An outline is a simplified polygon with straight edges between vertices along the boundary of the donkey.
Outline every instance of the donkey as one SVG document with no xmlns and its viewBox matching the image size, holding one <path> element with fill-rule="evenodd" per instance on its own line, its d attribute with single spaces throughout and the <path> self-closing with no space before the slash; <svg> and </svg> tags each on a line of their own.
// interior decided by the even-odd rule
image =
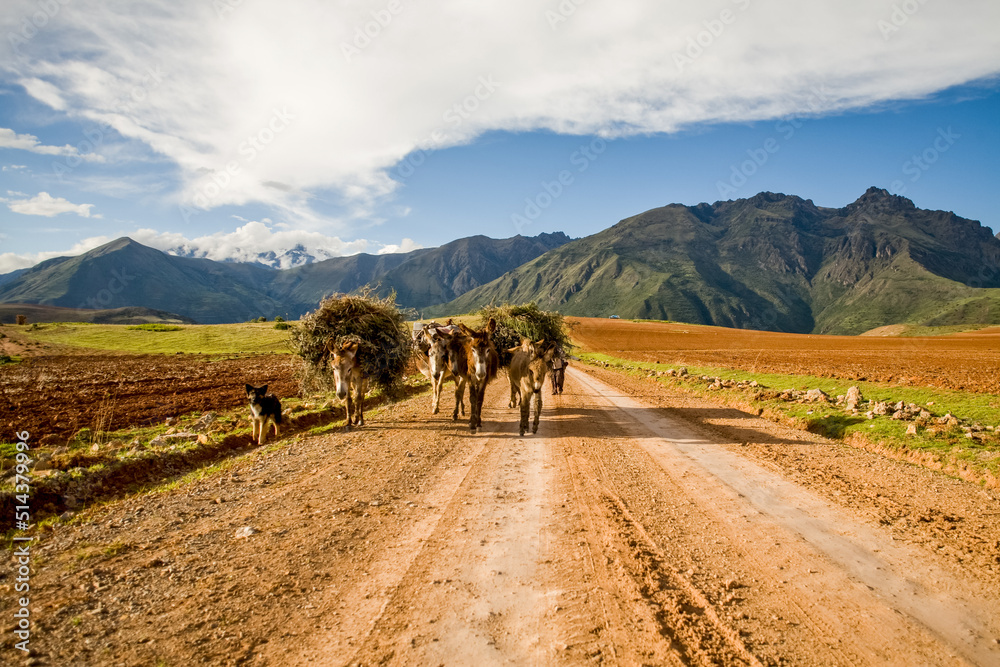
<svg viewBox="0 0 1000 667">
<path fill-rule="evenodd" d="M 510 384 L 510 394 L 509 407 L 514 408 L 519 405 L 521 398 L 520 384 L 519 379 L 515 379 L 514 375 L 511 373 L 510 366 L 508 366 L 508 377 Z M 521 352 L 528 354 L 532 353 L 532 342 L 526 338 L 522 338 L 522 342 L 519 346 L 507 349 L 506 352 L 514 354 Z M 513 363 L 513 356 L 510 362 Z"/>
<path fill-rule="evenodd" d="M 554 354 L 548 365 L 551 373 L 551 379 L 552 395 L 563 394 L 563 389 L 565 377 L 565 368 L 569 365 L 564 351 L 562 347 L 556 346 Z"/>
<path fill-rule="evenodd" d="M 351 342 L 338 346 L 332 338 L 327 341 L 327 351 L 332 355 L 329 364 L 333 368 L 337 397 L 341 400 L 346 400 L 347 430 L 353 425 L 364 426 L 363 405 L 364 397 L 368 389 L 368 380 L 364 375 L 358 358 L 358 342 Z"/>
<path fill-rule="evenodd" d="M 416 360 L 418 368 L 432 383 L 433 390 L 432 407 L 433 414 L 438 414 L 441 392 L 445 381 L 452 379 L 455 383 L 456 404 L 453 414 L 453 420 L 457 421 L 459 410 L 465 415 L 464 395 L 466 382 L 465 378 L 454 375 L 449 362 L 449 345 L 457 327 L 441 327 L 433 323 L 425 326 L 415 338 Z"/>
<path fill-rule="evenodd" d="M 460 323 L 459 326 L 460 334 L 452 337 L 448 347 L 452 372 L 456 378 L 462 378 L 468 384 L 470 399 L 470 429 L 473 434 L 483 425 L 481 414 L 487 385 L 495 378 L 499 368 L 499 356 L 490 336 L 496 329 L 496 321 L 491 317 L 484 330 L 475 331 Z"/>
<path fill-rule="evenodd" d="M 518 393 L 520 401 L 520 413 L 519 434 L 523 436 L 528 427 L 530 408 L 533 395 L 535 406 L 535 410 L 531 433 L 537 433 L 542 403 L 542 390 L 547 370 L 556 352 L 555 343 L 546 344 L 544 340 L 532 342 L 525 339 L 519 347 L 511 348 L 507 351 L 514 353 L 508 370 L 511 387 L 511 396 L 510 407 L 514 407 Z"/>
</svg>

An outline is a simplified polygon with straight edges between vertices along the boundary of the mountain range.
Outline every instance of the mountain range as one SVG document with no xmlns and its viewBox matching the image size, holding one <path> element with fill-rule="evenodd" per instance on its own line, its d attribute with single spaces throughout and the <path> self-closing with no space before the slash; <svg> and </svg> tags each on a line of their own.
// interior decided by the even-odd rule
<svg viewBox="0 0 1000 667">
<path fill-rule="evenodd" d="M 885 324 L 931 324 L 1000 323 L 1000 240 L 981 224 L 948 212 L 917 209 L 910 200 L 874 187 L 844 208 L 824 208 L 795 196 L 765 192 L 748 199 L 687 206 L 673 204 L 628 218 L 602 232 L 568 243 L 533 260 L 493 282 L 470 291 L 450 303 L 428 308 L 428 315 L 466 312 L 483 303 L 536 301 L 540 307 L 572 315 L 618 316 L 803 333 L 856 334 Z"/>
<path fill-rule="evenodd" d="M 499 240 L 478 236 L 460 239 L 436 248 L 381 255 L 362 254 L 333 258 L 283 270 L 269 269 L 257 263 L 224 262 L 171 255 L 123 237 L 78 256 L 54 258 L 0 278 L 0 303 L 23 303 L 72 308 L 110 309 L 137 306 L 164 311 L 205 323 L 239 322 L 260 317 L 294 319 L 315 308 L 323 297 L 335 292 L 350 292 L 367 284 L 378 285 L 381 292 L 396 289 L 398 305 L 415 308 L 446 301 L 486 283 L 571 239 L 563 233 L 551 233 L 528 238 L 520 236 Z"/>
<path fill-rule="evenodd" d="M 260 266 L 169 255 L 123 238 L 77 257 L 58 258 L 0 278 L 0 301 L 97 308 L 140 306 L 167 311 L 207 323 L 241 321 L 261 316 L 295 318 L 314 308 L 324 295 L 376 284 L 383 293 L 394 288 L 399 305 L 419 309 L 424 317 L 468 313 L 489 302 L 528 302 L 569 315 L 656 319 L 803 333 L 857 334 L 887 324 L 1000 324 L 1000 240 L 978 222 L 948 212 L 919 209 L 909 200 L 873 186 L 854 202 L 841 208 L 821 207 L 797 196 L 764 192 L 750 198 L 689 206 L 673 204 L 635 215 L 591 236 L 573 240 L 562 233 L 494 240 L 480 235 L 406 253 L 339 257 L 282 270 Z"/>
</svg>

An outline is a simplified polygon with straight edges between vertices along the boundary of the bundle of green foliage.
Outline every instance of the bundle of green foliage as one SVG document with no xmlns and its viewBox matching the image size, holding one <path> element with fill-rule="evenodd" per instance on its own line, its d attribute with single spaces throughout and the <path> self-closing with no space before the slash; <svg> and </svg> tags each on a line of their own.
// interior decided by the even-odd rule
<svg viewBox="0 0 1000 667">
<path fill-rule="evenodd" d="M 498 349 L 501 367 L 509 366 L 512 356 L 507 350 L 520 344 L 522 339 L 554 341 L 560 345 L 564 351 L 569 352 L 571 345 L 568 331 L 561 313 L 541 310 L 533 302 L 520 305 L 505 304 L 500 306 L 488 305 L 480 309 L 477 314 L 480 318 L 480 327 L 485 327 L 490 318 L 495 319 L 497 327 L 491 338 Z"/>
<path fill-rule="evenodd" d="M 317 389 L 327 391 L 332 390 L 332 373 L 328 368 L 327 341 L 332 340 L 337 347 L 351 341 L 359 343 L 359 358 L 363 371 L 371 383 L 391 395 L 396 394 L 401 386 L 411 349 L 409 331 L 395 303 L 395 292 L 384 298 L 379 298 L 371 288 L 365 287 L 357 295 L 335 294 L 322 300 L 317 310 L 304 315 L 292 329 L 290 343 L 293 351 L 305 360 L 306 366 L 302 382 L 303 390 L 307 392 Z"/>
</svg>

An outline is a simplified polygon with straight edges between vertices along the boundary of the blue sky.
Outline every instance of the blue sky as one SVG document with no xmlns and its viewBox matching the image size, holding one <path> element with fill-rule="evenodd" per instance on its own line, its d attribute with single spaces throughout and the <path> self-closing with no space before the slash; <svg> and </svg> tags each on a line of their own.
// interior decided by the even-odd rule
<svg viewBox="0 0 1000 667">
<path fill-rule="evenodd" d="M 500 237 L 560 230 L 579 238 L 655 206 L 747 197 L 764 190 L 796 194 L 828 207 L 846 206 L 873 184 L 908 197 L 922 208 L 949 210 L 1000 231 L 996 158 L 1000 151 L 1000 5 L 994 2 L 864 1 L 797 3 L 786 0 L 719 0 L 703 3 L 590 0 L 414 3 L 402 0 L 267 3 L 259 2 L 38 2 L 11 0 L 0 13 L 0 254 L 0 274 L 59 254 L 76 254 L 124 234 L 163 250 L 179 249 L 216 259 L 252 257 L 302 244 L 318 257 L 434 246 L 472 233 Z"/>
</svg>

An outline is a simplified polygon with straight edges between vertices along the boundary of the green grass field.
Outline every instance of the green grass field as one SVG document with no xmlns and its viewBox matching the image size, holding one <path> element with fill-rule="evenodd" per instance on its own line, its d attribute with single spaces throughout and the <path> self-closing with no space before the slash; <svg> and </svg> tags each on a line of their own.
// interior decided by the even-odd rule
<svg viewBox="0 0 1000 667">
<path fill-rule="evenodd" d="M 40 342 L 94 350 L 170 354 L 178 353 L 227 354 L 291 353 L 288 346 L 289 330 L 276 330 L 273 322 L 209 325 L 185 325 L 163 330 L 130 326 L 81 323 L 62 323 L 40 324 L 32 328 L 26 328 L 19 332 L 24 338 Z"/>
</svg>

